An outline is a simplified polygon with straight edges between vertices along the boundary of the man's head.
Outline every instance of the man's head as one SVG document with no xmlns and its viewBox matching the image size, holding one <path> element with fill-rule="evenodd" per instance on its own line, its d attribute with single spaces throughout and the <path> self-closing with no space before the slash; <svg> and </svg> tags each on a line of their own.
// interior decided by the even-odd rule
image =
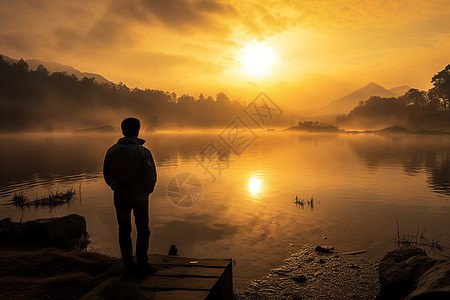
<svg viewBox="0 0 450 300">
<path fill-rule="evenodd" d="M 132 118 L 127 118 L 122 121 L 121 126 L 122 132 L 125 137 L 137 137 L 139 133 L 140 127 L 140 121 L 136 118 L 130 117 Z"/>
</svg>

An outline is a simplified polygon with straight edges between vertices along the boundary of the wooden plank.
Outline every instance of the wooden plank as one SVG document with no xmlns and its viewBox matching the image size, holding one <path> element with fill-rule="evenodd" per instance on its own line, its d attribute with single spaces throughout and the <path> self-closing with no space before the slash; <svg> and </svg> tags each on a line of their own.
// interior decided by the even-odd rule
<svg viewBox="0 0 450 300">
<path fill-rule="evenodd" d="M 85 300 L 98 300 L 118 296 L 119 298 L 150 299 L 158 299 L 162 300 L 169 299 L 215 299 L 232 300 L 233 295 L 232 274 L 232 263 L 231 259 L 195 259 L 183 257 L 158 255 L 150 255 L 150 263 L 158 265 L 159 271 L 153 275 L 143 278 L 132 278 L 125 280 L 122 275 L 107 280 L 96 287 L 82 298 Z"/>
<path fill-rule="evenodd" d="M 152 276 L 142 279 L 138 282 L 139 287 L 146 289 L 167 290 L 203 290 L 208 291 L 214 286 L 218 279 L 219 278 L 209 278 L 191 277 L 177 278 L 179 277 L 157 276 Z"/>
<path fill-rule="evenodd" d="M 214 286 L 210 291 L 210 293 L 208 297 L 208 299 L 214 299 L 233 300 L 234 298 L 233 291 L 232 268 L 232 264 L 230 261 L 230 264 L 226 267 L 224 271 L 221 275 L 219 279 Z"/>
<path fill-rule="evenodd" d="M 139 297 L 142 289 L 134 282 L 129 280 L 124 280 L 122 276 L 116 276 L 108 279 L 98 285 L 87 294 L 80 298 L 82 300 L 90 300 L 111 299 L 110 295 L 112 294 L 118 299 L 131 299 L 135 298 L 138 299 L 142 299 L 142 297 Z"/>
<path fill-rule="evenodd" d="M 184 290 L 168 291 L 151 291 L 143 290 L 142 295 L 148 299 L 157 300 L 173 300 L 177 299 L 190 300 L 194 300 L 205 299 L 208 297 L 209 291 L 188 291 Z"/>
<path fill-rule="evenodd" d="M 224 268 L 230 263 L 231 259 L 199 259 L 183 257 L 173 256 L 169 256 L 156 254 L 152 254 L 149 259 L 151 264 L 162 265 L 168 265 L 191 266 L 214 267 L 222 267 Z"/>
<path fill-rule="evenodd" d="M 202 267 L 198 267 L 180 266 L 175 265 L 173 266 L 161 266 L 157 269 L 159 271 L 152 276 L 171 276 L 186 277 L 190 276 L 209 277 L 214 277 L 219 278 L 225 269 L 225 268 Z"/>
</svg>

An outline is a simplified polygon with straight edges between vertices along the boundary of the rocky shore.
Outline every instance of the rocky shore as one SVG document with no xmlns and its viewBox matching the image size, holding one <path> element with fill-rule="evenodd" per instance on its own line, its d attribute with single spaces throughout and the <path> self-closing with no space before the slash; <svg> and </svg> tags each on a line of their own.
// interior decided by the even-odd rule
<svg viewBox="0 0 450 300">
<path fill-rule="evenodd" d="M 374 299 L 379 289 L 378 270 L 379 261 L 367 259 L 363 254 L 347 253 L 332 250 L 326 251 L 317 251 L 315 246 L 306 246 L 299 252 L 294 254 L 285 260 L 286 264 L 273 270 L 266 276 L 258 280 L 251 281 L 245 290 L 236 291 L 237 299 Z"/>
<path fill-rule="evenodd" d="M 249 283 L 246 289 L 235 292 L 237 299 L 368 299 L 387 300 L 402 299 L 407 300 L 432 299 L 450 299 L 450 259 L 434 259 L 429 257 L 424 250 L 414 247 L 408 247 L 395 249 L 387 253 L 381 261 L 369 259 L 360 251 L 350 252 L 340 252 L 330 248 L 306 246 L 299 252 L 285 260 L 286 264 L 273 270 L 266 276 L 259 280 L 254 280 Z"/>
<path fill-rule="evenodd" d="M 330 247 L 320 246 L 305 246 L 302 250 L 286 259 L 285 264 L 273 270 L 261 279 L 250 281 L 245 289 L 235 290 L 235 299 L 412 299 L 450 299 L 450 259 L 435 259 L 428 257 L 424 251 L 418 248 L 408 247 L 393 250 L 387 253 L 381 261 L 367 258 L 363 251 L 343 252 Z M 86 223 L 82 216 L 70 215 L 62 218 L 41 219 L 22 223 L 13 222 L 9 219 L 0 220 L 0 299 L 78 299 L 98 284 L 110 277 L 121 274 L 121 264 L 118 259 L 80 249 L 80 243 L 72 243 L 86 236 Z"/>
</svg>

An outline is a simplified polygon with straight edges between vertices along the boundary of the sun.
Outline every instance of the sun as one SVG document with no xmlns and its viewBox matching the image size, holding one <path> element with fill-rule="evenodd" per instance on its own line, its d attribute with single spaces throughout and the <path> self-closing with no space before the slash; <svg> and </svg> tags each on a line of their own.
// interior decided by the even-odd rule
<svg viewBox="0 0 450 300">
<path fill-rule="evenodd" d="M 252 43 L 247 45 L 243 50 L 239 60 L 243 70 L 248 76 L 255 77 L 264 77 L 269 75 L 275 62 L 277 58 L 274 52 L 270 46 L 263 42 L 259 42 L 257 43 Z"/>
</svg>

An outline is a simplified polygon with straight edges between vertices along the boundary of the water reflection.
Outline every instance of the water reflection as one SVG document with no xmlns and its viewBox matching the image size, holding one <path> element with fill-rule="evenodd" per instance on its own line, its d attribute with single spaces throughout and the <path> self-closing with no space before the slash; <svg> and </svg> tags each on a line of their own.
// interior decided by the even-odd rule
<svg viewBox="0 0 450 300">
<path fill-rule="evenodd" d="M 250 177 L 248 183 L 248 190 L 251 195 L 251 196 L 256 197 L 261 193 L 262 184 L 262 180 L 260 178 L 253 176 L 255 177 Z"/>
<path fill-rule="evenodd" d="M 363 159 L 369 169 L 376 170 L 381 167 L 400 165 L 406 174 L 412 176 L 417 176 L 425 171 L 428 175 L 428 181 L 430 189 L 435 192 L 450 195 L 450 167 L 448 158 L 450 150 L 450 138 L 443 136 L 398 135 L 389 136 L 369 135 L 363 135 L 347 139 L 348 143 L 356 154 Z"/>
<path fill-rule="evenodd" d="M 404 227 L 417 227 L 418 220 L 438 236 L 448 234 L 450 206 L 449 200 L 450 181 L 449 166 L 450 137 L 412 136 L 385 137 L 373 135 L 325 135 L 258 132 L 259 137 L 241 156 L 233 156 L 229 167 L 213 182 L 198 164 L 196 157 L 217 134 L 213 132 L 198 134 L 173 133 L 144 135 L 157 163 L 158 183 L 150 199 L 151 251 L 166 254 L 171 244 L 176 244 L 180 255 L 199 257 L 231 257 L 236 261 L 235 272 L 236 286 L 263 275 L 271 268 L 280 264 L 296 248 L 289 245 L 324 243 L 323 237 L 327 235 L 327 242 L 342 250 L 369 249 L 368 254 L 378 258 L 393 246 L 388 242 L 395 234 L 395 221 L 397 217 Z M 55 216 L 78 213 L 86 217 L 89 231 L 92 235 L 92 248 L 111 255 L 119 255 L 116 224 L 111 192 L 100 175 L 105 151 L 119 137 L 111 135 L 56 135 L 52 136 L 0 136 L 0 169 L 0 202 L 10 201 L 13 191 L 28 188 L 28 191 L 77 187 L 82 180 L 83 203 L 75 202 L 74 207 L 61 207 L 51 212 Z M 176 206 L 168 199 L 168 187 L 173 177 L 184 172 L 195 175 L 201 181 L 202 195 L 195 205 L 182 208 Z M 50 217 L 49 211 L 26 210 L 23 215 L 12 206 L 0 205 L 0 218 L 11 217 L 16 220 Z M 303 206 L 297 208 L 292 202 L 296 195 L 304 200 Z M 315 200 L 311 206 L 312 194 Z"/>
<path fill-rule="evenodd" d="M 450 196 L 450 171 L 449 152 L 448 151 L 438 154 L 434 164 L 432 164 L 429 168 L 430 175 L 429 179 L 430 187 L 436 192 L 444 193 Z"/>
<path fill-rule="evenodd" d="M 6 196 L 19 189 L 29 190 L 35 188 L 44 187 L 44 191 L 55 186 L 71 187 L 70 185 L 78 185 L 80 181 L 97 179 L 102 177 L 103 159 L 107 149 L 118 140 L 117 134 L 94 134 L 90 135 L 64 134 L 23 134 L 19 135 L 0 135 L 0 170 L 0 196 Z M 165 166 L 175 168 L 183 165 L 197 155 L 200 145 L 207 143 L 216 134 L 212 133 L 183 134 L 170 133 L 166 134 L 147 134 L 142 137 L 148 142 L 144 145 L 151 148 L 158 167 Z"/>
</svg>

